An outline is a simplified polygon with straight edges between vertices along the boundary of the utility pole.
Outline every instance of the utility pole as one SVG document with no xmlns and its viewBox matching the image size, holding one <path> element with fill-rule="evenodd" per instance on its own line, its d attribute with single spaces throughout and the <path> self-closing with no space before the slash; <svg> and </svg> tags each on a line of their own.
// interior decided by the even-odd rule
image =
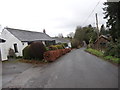
<svg viewBox="0 0 120 90">
<path fill-rule="evenodd" d="M 99 38 L 99 31 L 98 24 L 98 20 L 97 13 L 95 14 L 96 18 L 96 22 L 97 34 Z"/>
</svg>

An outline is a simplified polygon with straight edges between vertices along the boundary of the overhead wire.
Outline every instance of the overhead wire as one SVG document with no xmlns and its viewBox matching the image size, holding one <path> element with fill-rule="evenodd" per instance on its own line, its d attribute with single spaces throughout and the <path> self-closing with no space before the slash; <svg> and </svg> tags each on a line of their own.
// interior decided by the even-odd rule
<svg viewBox="0 0 120 90">
<path fill-rule="evenodd" d="M 94 7 L 92 11 L 89 15 L 85 21 L 82 25 L 83 26 L 88 20 L 95 10 L 100 3 L 101 0 L 99 0 L 95 7 Z"/>
</svg>

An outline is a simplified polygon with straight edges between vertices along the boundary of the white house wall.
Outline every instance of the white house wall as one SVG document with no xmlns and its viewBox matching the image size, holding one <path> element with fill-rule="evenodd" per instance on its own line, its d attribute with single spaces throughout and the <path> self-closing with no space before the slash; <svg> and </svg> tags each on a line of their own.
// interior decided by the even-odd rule
<svg viewBox="0 0 120 90">
<path fill-rule="evenodd" d="M 4 43 L 0 43 L 1 49 L 1 60 L 4 61 L 2 60 L 7 60 L 6 49 L 5 48 L 5 44 Z M 3 47 L 4 45 L 4 49 Z"/>
<path fill-rule="evenodd" d="M 14 51 L 14 44 L 17 44 L 18 53 L 15 54 L 18 56 L 22 56 L 22 50 L 29 44 L 26 42 L 23 43 L 12 34 L 7 30 L 5 28 L 1 34 L 1 37 L 6 40 L 6 42 L 2 44 L 1 45 L 1 52 L 2 60 L 6 60 L 8 55 L 9 50 L 11 47 Z"/>
<path fill-rule="evenodd" d="M 71 43 L 69 41 L 68 46 L 71 47 Z"/>
</svg>

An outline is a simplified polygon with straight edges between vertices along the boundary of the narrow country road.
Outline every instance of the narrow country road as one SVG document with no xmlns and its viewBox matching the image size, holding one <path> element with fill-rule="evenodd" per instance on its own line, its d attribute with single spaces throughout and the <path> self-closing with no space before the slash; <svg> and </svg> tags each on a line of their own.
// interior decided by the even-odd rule
<svg viewBox="0 0 120 90">
<path fill-rule="evenodd" d="M 39 66 L 37 67 L 33 67 L 24 72 L 19 75 L 9 83 L 5 86 L 8 87 L 13 87 L 32 88 L 118 88 L 118 67 L 114 65 L 88 53 L 84 51 L 84 48 L 81 49 L 73 50 L 69 53 L 63 56 L 56 61 L 45 66 L 46 67 L 40 68 Z"/>
</svg>

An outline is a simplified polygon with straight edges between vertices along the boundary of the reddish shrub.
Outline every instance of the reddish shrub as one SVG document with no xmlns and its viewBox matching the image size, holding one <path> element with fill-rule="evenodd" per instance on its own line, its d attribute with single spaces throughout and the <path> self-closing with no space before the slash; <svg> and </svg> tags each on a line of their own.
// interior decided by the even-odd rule
<svg viewBox="0 0 120 90">
<path fill-rule="evenodd" d="M 48 51 L 44 53 L 44 59 L 48 61 L 55 61 L 57 59 L 56 54 L 56 50 L 52 50 L 54 51 Z"/>
<path fill-rule="evenodd" d="M 59 50 L 54 50 L 45 52 L 44 55 L 44 59 L 48 61 L 54 61 L 61 56 L 69 52 L 70 52 L 71 49 L 57 49 Z"/>
</svg>

